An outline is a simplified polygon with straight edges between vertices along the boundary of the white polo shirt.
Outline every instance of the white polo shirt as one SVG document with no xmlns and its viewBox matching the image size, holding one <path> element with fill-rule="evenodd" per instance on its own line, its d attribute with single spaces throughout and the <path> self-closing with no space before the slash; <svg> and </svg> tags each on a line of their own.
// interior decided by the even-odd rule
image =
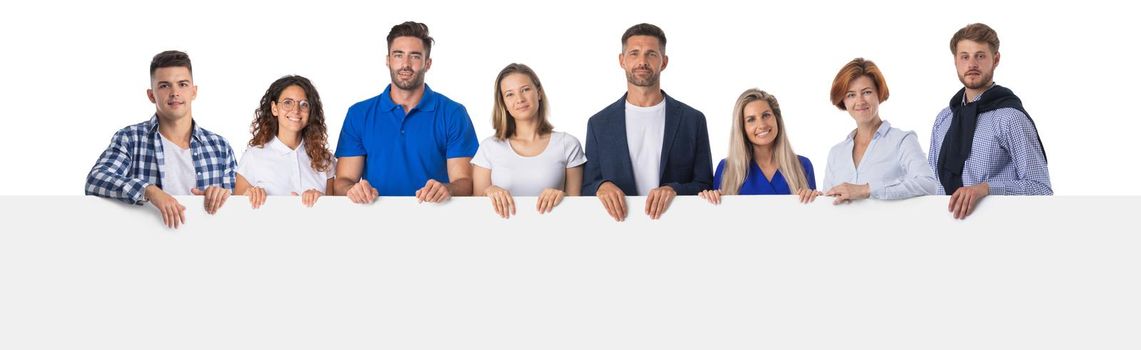
<svg viewBox="0 0 1141 350">
<path fill-rule="evenodd" d="M 303 140 L 296 149 L 290 149 L 276 137 L 265 145 L 247 148 L 238 164 L 237 173 L 244 177 L 252 186 L 264 188 L 268 195 L 282 195 L 289 196 L 291 192 L 302 193 L 309 189 L 315 189 L 325 194 L 328 179 L 333 178 L 335 173 L 335 161 L 327 171 L 316 171 L 311 164 L 311 159 L 305 151 L 305 144 Z"/>
</svg>

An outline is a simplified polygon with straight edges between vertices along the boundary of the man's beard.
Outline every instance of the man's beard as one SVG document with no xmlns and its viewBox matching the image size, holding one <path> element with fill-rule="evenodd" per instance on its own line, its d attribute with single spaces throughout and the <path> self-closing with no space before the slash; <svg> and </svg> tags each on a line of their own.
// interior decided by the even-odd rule
<svg viewBox="0 0 1141 350">
<path fill-rule="evenodd" d="M 990 85 L 993 79 L 993 72 L 983 72 L 981 70 L 979 75 L 980 79 L 976 82 L 972 84 L 968 83 L 965 75 L 959 78 L 962 84 L 968 89 L 975 90 L 980 89 L 986 87 Z"/>
<path fill-rule="evenodd" d="M 643 87 L 649 87 L 658 84 L 660 76 L 658 72 L 653 72 L 647 77 L 643 79 L 639 79 L 633 71 L 629 71 L 626 75 L 628 82 L 636 86 Z"/>
<path fill-rule="evenodd" d="M 412 77 L 408 80 L 401 80 L 398 74 L 399 70 L 395 71 L 390 71 L 391 80 L 393 84 L 400 89 L 405 90 L 414 90 L 420 88 L 424 83 L 424 71 L 414 72 Z"/>
</svg>

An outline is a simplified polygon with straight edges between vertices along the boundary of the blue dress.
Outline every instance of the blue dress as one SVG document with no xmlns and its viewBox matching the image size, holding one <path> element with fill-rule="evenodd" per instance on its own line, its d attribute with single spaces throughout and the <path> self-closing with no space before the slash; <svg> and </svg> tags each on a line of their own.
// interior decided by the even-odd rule
<svg viewBox="0 0 1141 350">
<path fill-rule="evenodd" d="M 739 190 L 739 194 L 746 195 L 792 194 L 787 182 L 779 169 L 775 172 L 771 181 L 765 177 L 762 171 L 754 160 L 748 171 L 746 177 Z M 815 190 L 816 186 L 813 167 L 808 158 L 801 156 L 797 156 L 804 169 L 806 175 L 809 188 Z M 723 159 L 716 168 L 713 185 L 713 189 L 720 189 L 724 169 L 726 161 Z"/>
</svg>

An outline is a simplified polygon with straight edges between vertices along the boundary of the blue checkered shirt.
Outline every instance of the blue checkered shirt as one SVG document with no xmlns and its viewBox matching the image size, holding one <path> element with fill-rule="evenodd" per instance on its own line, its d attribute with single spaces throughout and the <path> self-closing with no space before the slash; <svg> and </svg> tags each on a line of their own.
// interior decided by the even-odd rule
<svg viewBox="0 0 1141 350">
<path fill-rule="evenodd" d="M 965 163 L 962 178 L 963 187 L 986 182 L 989 186 L 991 195 L 1053 195 L 1046 160 L 1034 126 L 1025 114 L 1013 108 L 1002 108 L 979 114 L 971 152 Z M 949 106 L 942 110 L 937 117 L 932 132 L 931 144 L 928 159 L 931 169 L 938 175 L 938 161 L 943 141 L 949 129 L 953 114 Z M 942 195 L 948 194 L 940 182 L 936 193 Z M 984 94 L 979 94 L 972 102 L 978 101 Z"/>
<path fill-rule="evenodd" d="M 126 127 L 115 133 L 110 144 L 99 158 L 87 177 L 85 194 L 116 199 L 129 203 L 142 205 L 145 188 L 152 183 L 162 188 L 164 161 L 157 116 L 152 116 L 148 121 Z M 195 123 L 192 129 L 190 147 L 196 173 L 196 186 L 201 189 L 215 185 L 232 191 L 235 181 L 236 161 L 231 147 L 223 137 L 201 128 Z"/>
</svg>

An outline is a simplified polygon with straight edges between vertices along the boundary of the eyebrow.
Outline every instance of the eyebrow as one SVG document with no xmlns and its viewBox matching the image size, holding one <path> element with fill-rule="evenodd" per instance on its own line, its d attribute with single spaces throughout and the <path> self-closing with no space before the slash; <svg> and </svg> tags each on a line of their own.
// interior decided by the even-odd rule
<svg viewBox="0 0 1141 350">
<path fill-rule="evenodd" d="M 161 80 L 156 83 L 158 84 L 171 84 L 171 82 L 169 81 Z M 187 83 L 191 83 L 191 81 L 187 79 L 183 79 L 183 80 L 176 81 L 179 83 L 183 83 L 183 82 Z"/>
<path fill-rule="evenodd" d="M 501 92 L 510 92 L 516 90 L 514 89 L 505 88 L 501 90 L 503 91 Z M 522 90 L 520 89 L 531 87 L 529 84 L 527 85 L 522 85 L 517 88 L 520 90 Z"/>
</svg>

